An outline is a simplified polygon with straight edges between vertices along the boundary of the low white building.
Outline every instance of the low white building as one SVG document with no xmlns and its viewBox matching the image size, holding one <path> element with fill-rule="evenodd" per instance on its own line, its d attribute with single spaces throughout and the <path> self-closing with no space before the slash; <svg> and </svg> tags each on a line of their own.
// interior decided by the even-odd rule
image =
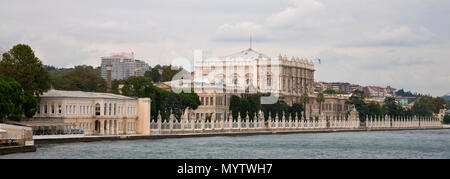
<svg viewBox="0 0 450 179">
<path fill-rule="evenodd" d="M 107 93 L 72 91 L 51 90 L 40 96 L 39 109 L 32 120 L 25 122 L 25 125 L 32 127 L 35 134 L 51 131 L 58 133 L 63 133 L 73 129 L 82 129 L 86 135 L 110 135 L 133 134 L 149 134 L 150 108 L 150 98 L 135 98 Z"/>
</svg>

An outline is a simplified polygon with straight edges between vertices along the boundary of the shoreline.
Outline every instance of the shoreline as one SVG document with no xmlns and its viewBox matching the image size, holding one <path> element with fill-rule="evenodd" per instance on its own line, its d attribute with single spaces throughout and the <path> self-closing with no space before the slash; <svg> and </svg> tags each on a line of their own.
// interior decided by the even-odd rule
<svg viewBox="0 0 450 179">
<path fill-rule="evenodd" d="M 232 132 L 210 133 L 199 133 L 177 134 L 170 134 L 148 135 L 122 135 L 100 136 L 90 136 L 70 137 L 66 137 L 62 136 L 59 138 L 54 137 L 48 138 L 42 138 L 34 139 L 35 144 L 43 144 L 66 143 L 89 142 L 109 141 L 130 140 L 146 140 L 180 138 L 210 137 L 225 136 L 244 136 L 267 135 L 280 135 L 308 133 L 324 133 L 347 132 L 360 132 L 383 131 L 393 131 L 416 130 L 445 130 L 450 128 L 446 127 L 440 127 L 438 128 L 409 128 L 387 129 L 343 129 L 309 130 L 296 130 L 274 131 L 266 131 L 244 132 Z"/>
</svg>

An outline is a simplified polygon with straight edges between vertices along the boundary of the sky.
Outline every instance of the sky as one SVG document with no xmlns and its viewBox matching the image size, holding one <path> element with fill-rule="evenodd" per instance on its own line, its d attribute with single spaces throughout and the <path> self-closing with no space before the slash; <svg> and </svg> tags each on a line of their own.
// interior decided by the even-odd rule
<svg viewBox="0 0 450 179">
<path fill-rule="evenodd" d="M 435 96 L 439 96 L 450 93 L 450 0 L 260 0 L 152 0 L 148 1 L 140 0 L 0 0 L 0 51 L 6 51 L 16 44 L 23 43 L 30 45 L 44 64 L 60 67 L 71 67 L 82 64 L 99 66 L 101 57 L 120 52 L 133 52 L 136 58 L 146 61 L 151 65 L 176 63 L 176 59 L 182 58 L 193 59 L 193 50 L 200 49 L 209 50 L 215 56 L 224 56 L 249 48 L 249 36 L 253 38 L 253 49 L 272 57 L 282 55 L 318 59 L 322 62 L 315 61 L 315 81 L 348 82 L 363 85 L 391 86 Z"/>
</svg>

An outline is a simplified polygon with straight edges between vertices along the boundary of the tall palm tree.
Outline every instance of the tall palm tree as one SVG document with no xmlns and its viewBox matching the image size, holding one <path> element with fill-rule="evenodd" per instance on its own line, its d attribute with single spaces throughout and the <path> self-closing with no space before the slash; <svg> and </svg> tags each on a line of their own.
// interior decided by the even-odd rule
<svg viewBox="0 0 450 179">
<path fill-rule="evenodd" d="M 306 92 L 304 93 L 303 93 L 300 99 L 300 102 L 303 104 L 304 108 L 304 115 L 303 115 L 305 118 L 306 120 L 306 115 L 307 103 L 308 103 L 310 99 L 308 94 Z"/>
<path fill-rule="evenodd" d="M 316 99 L 316 103 L 317 101 L 319 105 L 319 115 L 323 114 L 322 113 L 322 104 L 325 100 L 324 95 L 322 92 L 320 92 L 317 97 Z"/>
</svg>

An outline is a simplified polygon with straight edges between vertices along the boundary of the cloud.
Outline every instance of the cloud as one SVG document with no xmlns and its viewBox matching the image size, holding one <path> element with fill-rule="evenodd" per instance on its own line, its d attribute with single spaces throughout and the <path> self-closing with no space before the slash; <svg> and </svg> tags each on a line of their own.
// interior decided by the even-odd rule
<svg viewBox="0 0 450 179">
<path fill-rule="evenodd" d="M 257 37 L 260 41 L 265 39 L 268 38 L 267 33 L 261 25 L 252 22 L 246 21 L 234 24 L 224 24 L 218 27 L 218 28 L 213 37 L 214 40 L 219 41 L 248 41 L 250 36 L 251 35 Z"/>
<path fill-rule="evenodd" d="M 279 27 L 283 28 L 291 26 L 305 20 L 304 18 L 309 16 L 309 14 L 313 13 L 317 13 L 317 12 L 322 10 L 326 7 L 325 6 L 322 2 L 315 0 L 291 0 L 292 6 L 286 8 L 282 11 L 271 15 L 266 20 L 267 25 L 273 27 Z"/>
<path fill-rule="evenodd" d="M 413 28 L 406 26 L 400 26 L 396 27 L 385 27 L 372 32 L 368 32 L 364 34 L 366 41 L 359 45 L 364 45 L 364 43 L 368 45 L 381 46 L 408 46 L 421 44 L 430 42 L 433 36 L 433 35 L 427 28 L 423 27 Z"/>
<path fill-rule="evenodd" d="M 253 36 L 255 50 L 271 56 L 281 55 L 322 58 L 322 64 L 317 64 L 316 79 L 330 81 L 344 81 L 363 84 L 386 85 L 437 95 L 449 91 L 450 87 L 449 57 L 450 41 L 450 21 L 445 21 L 450 9 L 450 1 L 446 0 L 366 0 L 362 1 L 352 0 L 253 0 L 243 1 L 239 0 L 217 1 L 202 0 L 144 1 L 135 0 L 125 1 L 95 0 L 88 4 L 75 0 L 60 1 L 50 0 L 38 1 L 0 1 L 0 49 L 8 50 L 17 43 L 27 43 L 33 48 L 40 59 L 46 64 L 64 67 L 82 64 L 100 65 L 100 57 L 116 52 L 134 52 L 137 58 L 147 61 L 152 65 L 169 63 L 177 57 L 192 58 L 193 49 L 211 49 L 216 57 L 226 55 L 248 48 L 249 35 Z"/>
</svg>

